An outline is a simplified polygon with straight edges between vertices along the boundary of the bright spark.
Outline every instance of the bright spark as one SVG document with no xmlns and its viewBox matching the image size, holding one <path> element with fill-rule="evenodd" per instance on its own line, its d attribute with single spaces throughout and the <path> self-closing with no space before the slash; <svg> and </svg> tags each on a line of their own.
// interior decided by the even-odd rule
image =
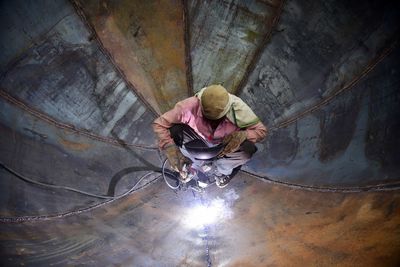
<svg viewBox="0 0 400 267">
<path fill-rule="evenodd" d="M 221 222 L 228 217 L 231 217 L 232 212 L 226 205 L 224 199 L 216 199 L 211 202 L 210 205 L 198 205 L 191 208 L 187 213 L 183 221 L 185 225 L 190 228 L 197 228 L 207 226 L 219 222 Z"/>
</svg>

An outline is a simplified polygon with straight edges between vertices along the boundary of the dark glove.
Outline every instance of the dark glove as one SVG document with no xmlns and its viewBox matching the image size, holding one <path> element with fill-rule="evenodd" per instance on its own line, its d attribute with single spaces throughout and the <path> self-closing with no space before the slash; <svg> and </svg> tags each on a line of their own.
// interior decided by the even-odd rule
<svg viewBox="0 0 400 267">
<path fill-rule="evenodd" d="M 240 145 L 246 140 L 247 136 L 246 131 L 235 131 L 225 137 L 222 142 L 225 146 L 223 150 L 218 156 L 221 157 L 225 156 L 227 154 L 234 152 L 239 149 Z"/>
<path fill-rule="evenodd" d="M 168 147 L 164 149 L 164 151 L 172 169 L 173 169 L 178 172 L 181 172 L 184 163 L 190 163 L 190 160 L 183 155 L 177 146 L 173 145 Z"/>
</svg>

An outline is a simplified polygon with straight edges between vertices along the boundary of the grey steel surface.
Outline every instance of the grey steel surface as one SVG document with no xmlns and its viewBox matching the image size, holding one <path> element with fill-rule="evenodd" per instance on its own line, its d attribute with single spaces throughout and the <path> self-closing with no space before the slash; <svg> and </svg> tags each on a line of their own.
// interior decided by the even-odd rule
<svg viewBox="0 0 400 267">
<path fill-rule="evenodd" d="M 124 8 L 118 1 L 18 1 L 0 2 L 0 161 L 23 175 L 42 182 L 73 187 L 96 194 L 112 196 L 124 193 L 147 172 L 159 170 L 162 160 L 151 124 L 158 112 L 185 95 L 210 83 L 219 82 L 244 99 L 269 128 L 268 138 L 257 145 L 260 150 L 225 190 L 211 187 L 202 195 L 188 191 L 173 192 L 154 173 L 141 183 L 138 190 L 123 198 L 108 202 L 70 192 L 45 188 L 24 182 L 4 169 L 0 169 L 0 263 L 5 266 L 329 266 L 400 266 L 400 204 L 399 187 L 400 113 L 399 55 L 400 6 L 394 1 L 213 1 L 132 2 Z M 187 216 L 200 204 L 207 206 L 212 203 L 219 205 L 217 221 L 204 228 L 188 222 Z M 160 25 L 177 34 L 169 36 Z M 179 73 L 169 80 L 167 73 Z"/>
</svg>

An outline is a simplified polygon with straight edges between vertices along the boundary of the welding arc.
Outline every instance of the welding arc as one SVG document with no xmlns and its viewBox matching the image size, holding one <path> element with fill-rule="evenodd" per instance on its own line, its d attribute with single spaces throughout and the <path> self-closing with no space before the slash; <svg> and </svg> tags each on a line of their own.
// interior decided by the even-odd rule
<svg viewBox="0 0 400 267">
<path fill-rule="evenodd" d="M 66 186 L 62 186 L 45 183 L 33 180 L 21 174 L 7 166 L 2 162 L 0 160 L 0 164 L 5 170 L 14 175 L 20 179 L 26 182 L 44 187 L 56 189 L 60 189 L 77 193 L 87 196 L 103 199 L 117 199 L 125 196 L 131 193 L 140 183 L 142 181 L 146 178 L 152 174 L 153 174 L 157 171 L 152 171 L 142 176 L 129 190 L 122 194 L 117 196 L 111 196 L 99 195 L 80 190 Z"/>
</svg>

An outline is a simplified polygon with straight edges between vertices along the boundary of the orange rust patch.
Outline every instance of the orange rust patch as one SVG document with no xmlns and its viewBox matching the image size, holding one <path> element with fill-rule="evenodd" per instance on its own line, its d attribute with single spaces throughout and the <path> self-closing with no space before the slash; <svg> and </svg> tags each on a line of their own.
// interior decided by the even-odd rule
<svg viewBox="0 0 400 267">
<path fill-rule="evenodd" d="M 91 144 L 80 143 L 74 142 L 61 138 L 59 141 L 63 146 L 73 150 L 81 151 L 86 150 L 92 146 Z"/>
<path fill-rule="evenodd" d="M 244 189 L 234 211 L 236 217 L 215 233 L 221 240 L 233 235 L 236 241 L 232 243 L 225 243 L 220 254 L 216 255 L 217 259 L 220 255 L 231 254 L 230 266 L 398 266 L 400 246 L 400 192 L 375 192 L 342 194 L 344 193 L 326 193 L 295 190 L 286 187 L 267 184 L 247 178 L 248 183 Z M 259 190 L 259 194 L 253 195 L 255 189 Z"/>
<path fill-rule="evenodd" d="M 225 190 L 211 187 L 203 197 L 207 199 L 223 198 L 227 190 L 234 190 L 239 197 L 231 206 L 233 217 L 210 226 L 208 236 L 212 266 L 368 266 L 399 266 L 400 232 L 400 192 L 371 192 L 350 194 L 313 192 L 300 190 L 294 190 L 284 186 L 272 185 L 252 178 L 236 176 Z M 77 260 L 71 265 L 76 265 L 94 257 L 105 265 L 137 266 L 137 258 L 129 255 L 155 255 L 153 266 L 160 262 L 168 266 L 206 266 L 204 231 L 200 229 L 188 229 L 181 225 L 182 215 L 191 205 L 196 203 L 191 192 L 181 192 L 177 194 L 165 186 L 164 182 L 160 180 L 155 184 L 124 198 L 87 213 L 64 219 L 42 222 L 7 225 L 5 230 L 15 235 L 8 235 L 6 231 L 0 235 L 0 242 L 8 239 L 19 240 L 23 239 L 26 245 L 18 247 L 31 249 L 36 253 L 53 253 L 51 241 L 64 244 L 66 235 L 76 237 L 76 242 L 86 243 L 88 236 L 97 235 L 102 242 L 97 246 L 84 247 L 81 252 L 90 256 L 80 258 L 81 254 L 71 253 L 68 258 Z M 115 255 L 128 254 L 129 258 L 109 258 L 110 252 Z M 258 194 L 252 194 L 257 187 Z M 35 259 L 27 256 L 27 261 Z"/>
<path fill-rule="evenodd" d="M 93 25 L 100 39 L 115 61 L 130 82 L 134 85 L 136 89 L 157 112 L 162 113 L 173 107 L 176 102 L 188 97 L 187 93 L 185 51 L 183 16 L 183 6 L 181 1 L 138 1 L 124 0 L 119 2 L 109 1 L 79 1 L 89 20 Z"/>
</svg>

